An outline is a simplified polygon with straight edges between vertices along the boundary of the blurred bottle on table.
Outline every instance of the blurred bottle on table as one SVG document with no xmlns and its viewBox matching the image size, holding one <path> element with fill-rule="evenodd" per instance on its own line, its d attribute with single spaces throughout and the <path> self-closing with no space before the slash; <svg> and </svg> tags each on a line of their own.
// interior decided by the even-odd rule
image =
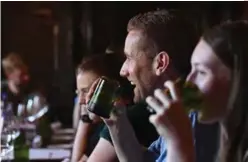
<svg viewBox="0 0 248 162">
<path fill-rule="evenodd" d="M 25 133 L 23 130 L 21 130 L 20 135 L 13 141 L 14 145 L 14 161 L 17 162 L 28 162 L 29 160 L 29 147 L 26 142 Z"/>
</svg>

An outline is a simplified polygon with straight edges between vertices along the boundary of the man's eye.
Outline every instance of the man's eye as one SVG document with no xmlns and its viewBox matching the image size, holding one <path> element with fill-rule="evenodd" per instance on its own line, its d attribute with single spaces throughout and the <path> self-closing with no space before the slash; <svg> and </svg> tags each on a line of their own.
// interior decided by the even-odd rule
<svg viewBox="0 0 248 162">
<path fill-rule="evenodd" d="M 126 59 L 129 60 L 132 58 L 128 55 L 126 55 Z"/>
<path fill-rule="evenodd" d="M 207 73 L 203 71 L 199 71 L 197 72 L 201 75 L 205 75 Z"/>
<path fill-rule="evenodd" d="M 90 87 L 87 88 L 81 91 L 83 91 L 83 93 L 88 93 L 90 89 Z"/>
</svg>

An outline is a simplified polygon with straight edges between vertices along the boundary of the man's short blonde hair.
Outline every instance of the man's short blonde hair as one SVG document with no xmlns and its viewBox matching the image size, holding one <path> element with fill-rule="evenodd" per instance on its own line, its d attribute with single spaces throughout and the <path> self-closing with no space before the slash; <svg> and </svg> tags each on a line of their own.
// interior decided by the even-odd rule
<svg viewBox="0 0 248 162">
<path fill-rule="evenodd" d="M 9 70 L 19 68 L 23 70 L 27 71 L 27 66 L 23 61 L 20 55 L 16 53 L 13 52 L 9 53 L 4 59 L 3 57 L 2 63 L 4 71 L 5 70 Z"/>
</svg>

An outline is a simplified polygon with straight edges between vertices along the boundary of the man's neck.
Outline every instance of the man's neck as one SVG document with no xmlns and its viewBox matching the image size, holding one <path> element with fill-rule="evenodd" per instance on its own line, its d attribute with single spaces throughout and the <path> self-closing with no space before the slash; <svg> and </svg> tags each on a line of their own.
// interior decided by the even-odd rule
<svg viewBox="0 0 248 162">
<path fill-rule="evenodd" d="M 169 80 L 174 81 L 175 81 L 181 76 L 176 72 L 174 71 L 176 70 L 169 69 L 162 75 L 161 76 L 158 80 L 155 88 L 162 88 L 163 90 L 164 86 L 164 83 Z"/>
</svg>

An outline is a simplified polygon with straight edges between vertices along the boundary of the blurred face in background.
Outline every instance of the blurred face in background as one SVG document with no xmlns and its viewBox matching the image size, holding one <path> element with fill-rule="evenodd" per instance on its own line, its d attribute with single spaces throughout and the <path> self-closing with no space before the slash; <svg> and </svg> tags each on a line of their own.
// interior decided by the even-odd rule
<svg viewBox="0 0 248 162">
<path fill-rule="evenodd" d="M 91 71 L 82 71 L 78 73 L 77 78 L 77 91 L 79 103 L 81 107 L 86 108 L 87 103 L 86 102 L 86 96 L 89 91 L 89 90 L 91 86 L 100 76 L 95 73 Z M 88 112 L 90 117 L 90 119 L 96 118 L 96 115 L 92 113 Z"/>
<path fill-rule="evenodd" d="M 13 84 L 17 86 L 24 84 L 29 81 L 29 76 L 27 71 L 27 67 L 24 63 L 19 55 L 15 54 L 10 54 L 5 58 L 3 59 L 2 63 L 4 71 L 4 72 L 9 82 L 10 80 L 11 84 Z"/>
<path fill-rule="evenodd" d="M 8 80 L 13 82 L 16 85 L 20 85 L 25 81 L 25 77 L 26 75 L 23 69 L 18 67 L 6 67 L 5 69 L 4 67 L 4 71 L 6 76 Z"/>
</svg>

